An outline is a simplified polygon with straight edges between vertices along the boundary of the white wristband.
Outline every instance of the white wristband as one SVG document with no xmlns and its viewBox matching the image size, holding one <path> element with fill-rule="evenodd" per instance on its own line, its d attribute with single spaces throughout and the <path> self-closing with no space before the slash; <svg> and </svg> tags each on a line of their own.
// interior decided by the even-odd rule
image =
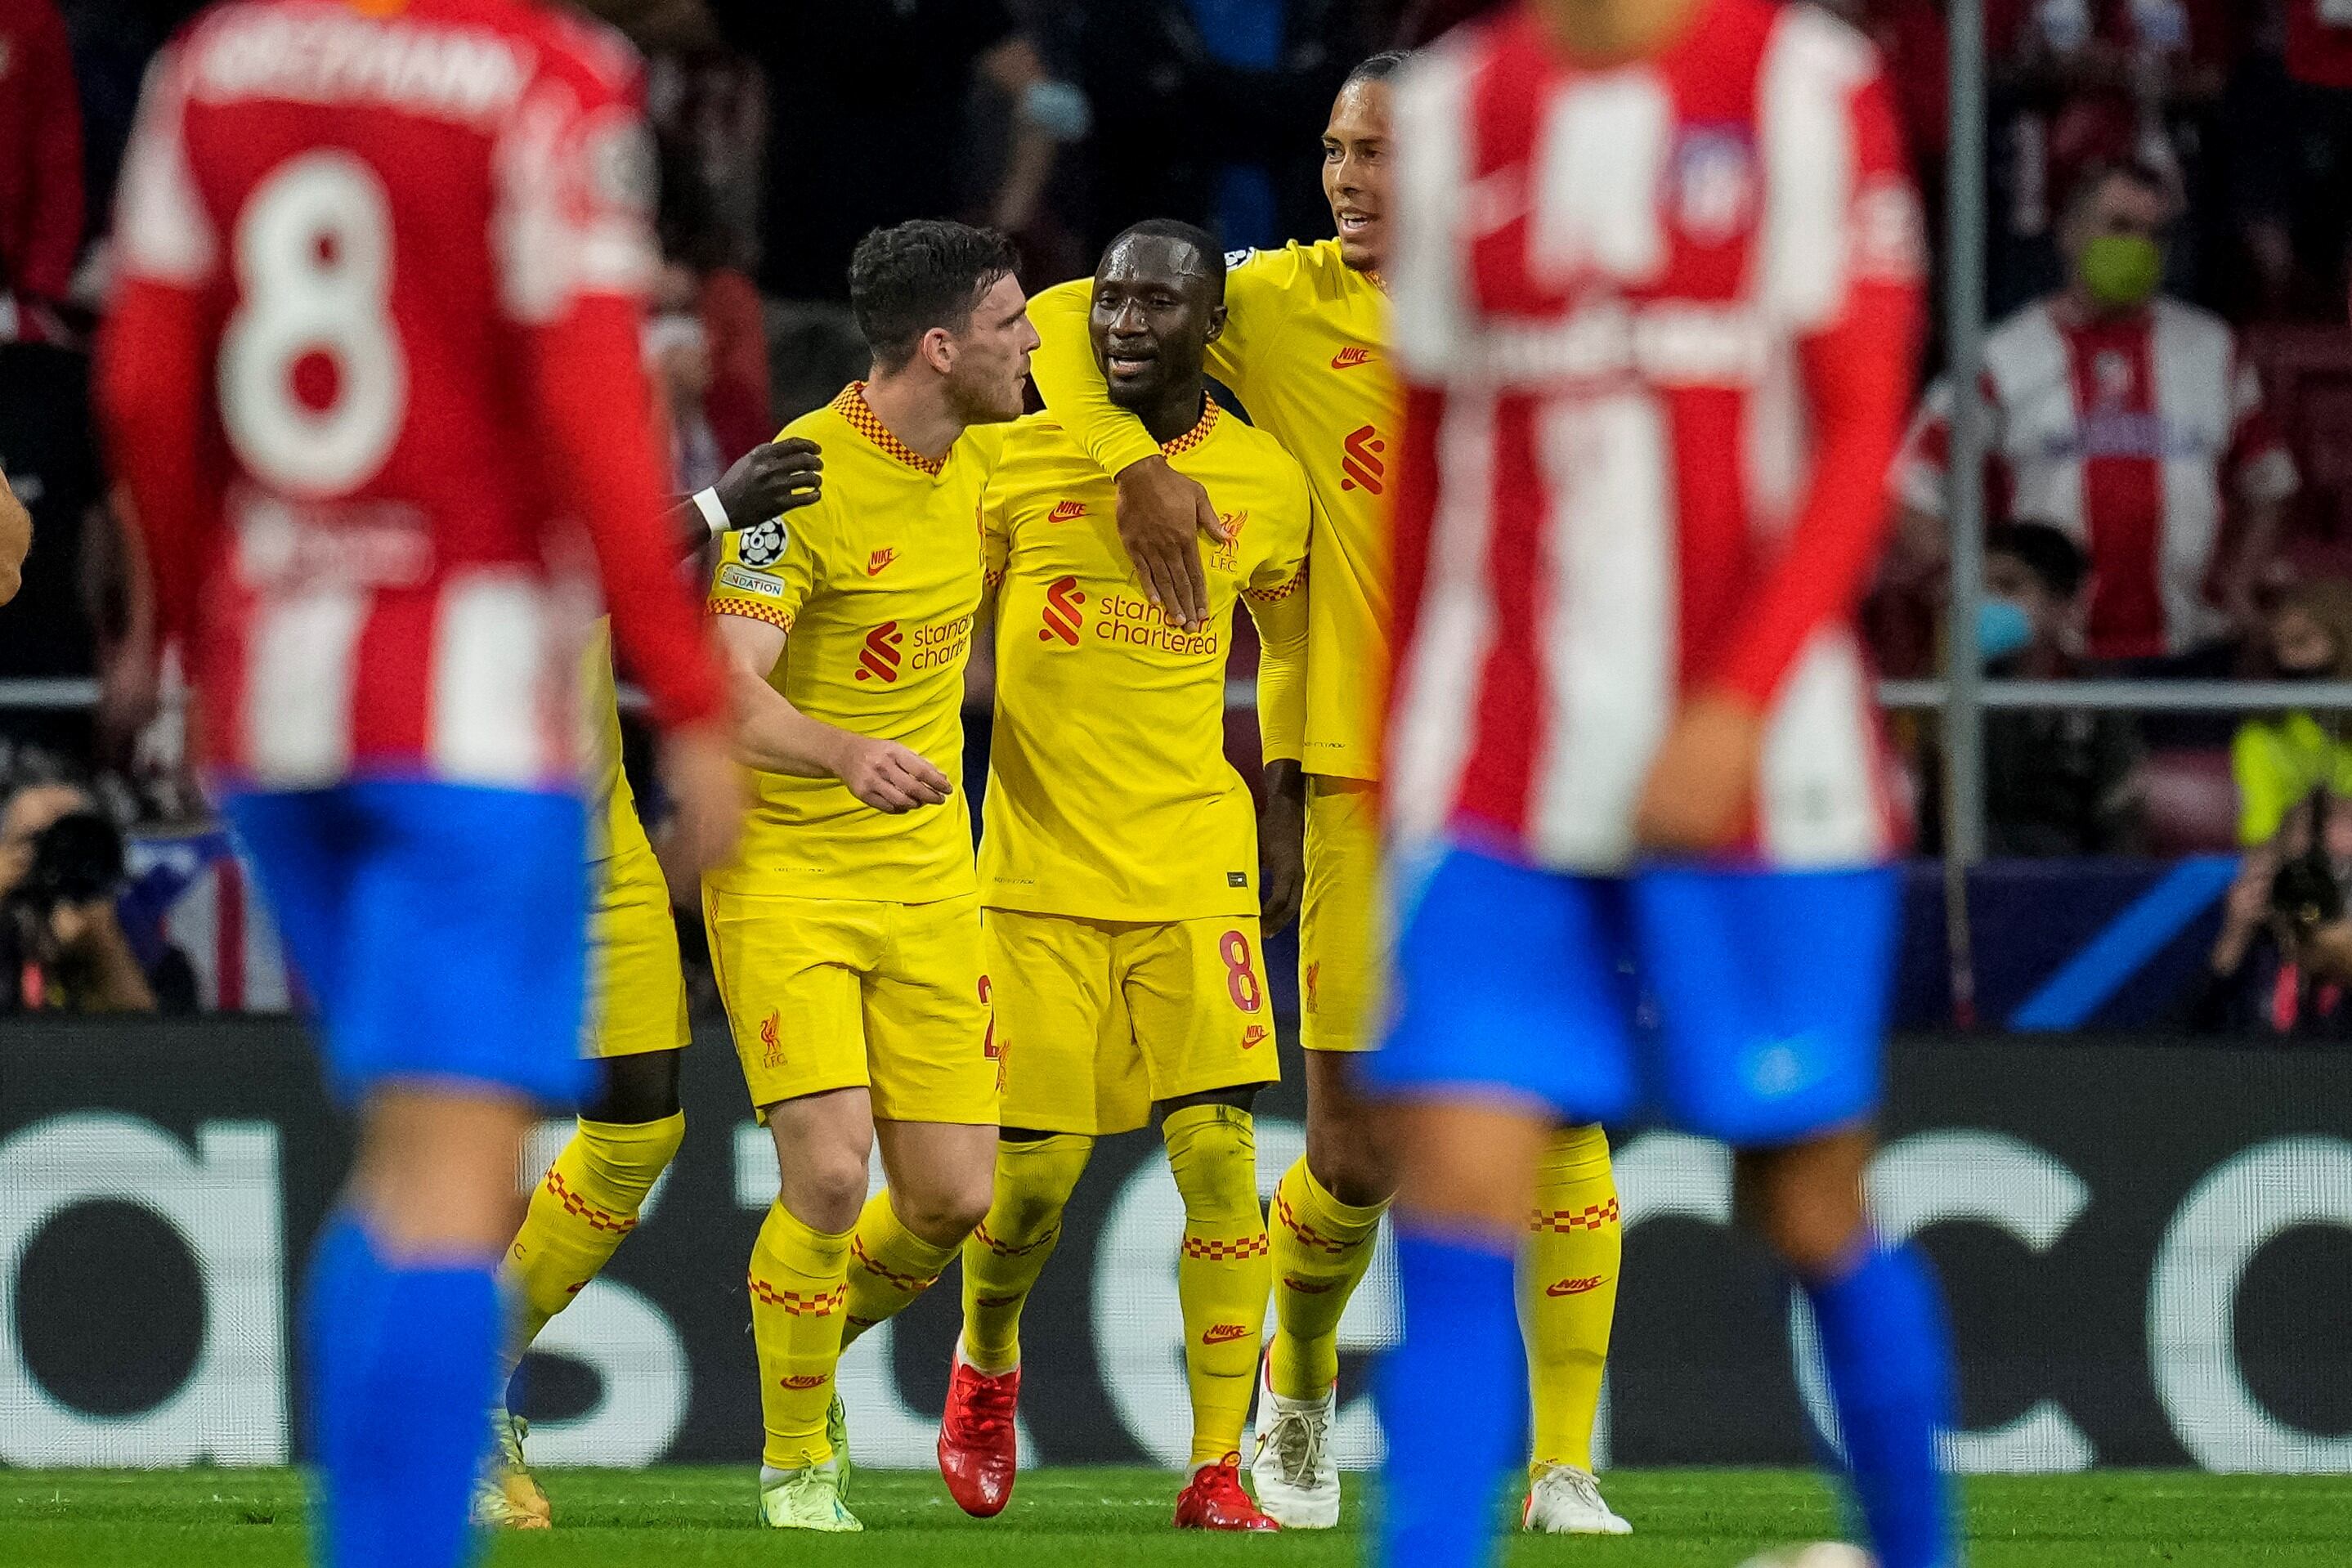
<svg viewBox="0 0 2352 1568">
<path fill-rule="evenodd" d="M 691 499 L 705 518 L 714 538 L 723 534 L 732 526 L 715 488 L 706 488 L 695 493 Z"/>
</svg>

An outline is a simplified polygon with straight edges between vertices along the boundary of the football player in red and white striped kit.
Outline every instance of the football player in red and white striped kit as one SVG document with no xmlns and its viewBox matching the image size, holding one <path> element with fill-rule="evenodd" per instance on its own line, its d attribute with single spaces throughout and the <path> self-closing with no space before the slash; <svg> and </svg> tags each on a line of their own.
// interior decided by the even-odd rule
<svg viewBox="0 0 2352 1568">
<path fill-rule="evenodd" d="M 331 1080 L 360 1118 L 352 1184 L 320 1241 L 306 1297 L 311 1452 L 325 1473 L 320 1560 L 348 1568 L 452 1568 L 467 1554 L 467 1511 L 505 1318 L 495 1270 L 514 1228 L 519 1144 L 540 1106 L 577 1095 L 587 900 L 575 676 L 601 585 L 621 655 L 653 698 L 685 865 L 698 871 L 730 853 L 743 807 L 715 668 L 658 523 L 661 502 L 637 334 L 651 272 L 650 162 L 633 55 L 616 37 L 530 0 L 416 0 L 396 6 L 248 0 L 211 7 L 177 36 L 152 69 L 127 163 L 118 229 L 121 268 L 100 373 L 116 456 L 152 563 L 163 639 L 181 645 L 198 700 L 202 763 L 260 879 L 320 1015 Z"/>
<path fill-rule="evenodd" d="M 1884 543 L 1883 481 L 1912 388 L 1921 304 L 1922 223 L 1874 53 L 1820 8 L 1752 0 L 1531 0 L 1430 50 L 1397 88 L 1393 346 L 1408 391 L 1395 545 L 1396 660 L 1384 785 L 1391 831 L 1398 1015 L 1369 1076 L 1393 1105 L 1402 1172 L 1396 1225 L 1407 1333 L 1380 1376 L 1388 1452 L 1382 1562 L 1456 1568 L 1488 1559 L 1492 1487 L 1513 1458 L 1518 1400 L 1510 1276 L 1538 1153 L 1554 1124 L 1654 1117 L 1735 1146 L 1741 1209 L 1797 1276 L 1817 1320 L 1856 1500 L 1882 1568 L 1951 1568 L 1955 1548 L 1933 1435 L 1950 1406 L 1949 1356 L 1936 1286 L 1914 1251 L 1878 1239 L 1862 1202 L 1897 919 L 1891 822 L 1870 690 L 1850 615 Z M 1809 1562 L 1868 1561 L 1850 1548 L 1817 1547 Z"/>
</svg>

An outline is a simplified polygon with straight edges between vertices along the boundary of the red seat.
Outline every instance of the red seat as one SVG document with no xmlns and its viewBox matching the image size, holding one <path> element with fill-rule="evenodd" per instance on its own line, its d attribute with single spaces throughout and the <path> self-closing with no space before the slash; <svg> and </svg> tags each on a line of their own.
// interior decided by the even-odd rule
<svg viewBox="0 0 2352 1568">
<path fill-rule="evenodd" d="M 2228 852 L 2236 848 L 2239 800 L 2227 752 L 2209 750 L 2177 750 L 2152 752 L 2143 766 L 2147 837 L 2150 852 L 2161 856 Z"/>
</svg>

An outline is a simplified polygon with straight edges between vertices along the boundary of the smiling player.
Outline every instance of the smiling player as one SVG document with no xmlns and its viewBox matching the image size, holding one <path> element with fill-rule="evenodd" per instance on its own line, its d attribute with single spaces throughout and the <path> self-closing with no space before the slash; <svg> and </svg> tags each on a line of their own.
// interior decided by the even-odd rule
<svg viewBox="0 0 2352 1568">
<path fill-rule="evenodd" d="M 1278 930 L 1297 906 L 1296 839 L 1256 842 L 1249 791 L 1223 756 L 1223 679 L 1234 603 L 1245 603 L 1264 641 L 1265 753 L 1297 756 L 1311 497 L 1297 464 L 1269 437 L 1225 414 L 1204 394 L 1202 357 L 1223 326 L 1223 264 L 1208 236 L 1188 225 L 1157 220 L 1132 227 L 1107 249 L 1090 292 L 1087 337 L 1112 398 L 1139 417 L 1167 458 L 1210 488 L 1228 539 L 1209 559 L 1206 624 L 1191 630 L 1147 600 L 1117 539 L 1114 482 L 1049 412 L 1016 425 L 986 491 L 982 519 L 992 574 L 999 574 L 997 710 L 981 861 L 986 951 L 1006 1076 L 993 1203 L 963 1253 L 965 1314 L 940 1444 L 940 1467 L 960 1505 L 983 1517 L 1002 1510 L 1013 1487 L 1021 1309 L 1058 1239 L 1061 1213 L 1097 1138 L 1142 1127 L 1156 1112 L 1186 1217 L 1177 1277 L 1192 1413 L 1192 1479 L 1176 1502 L 1176 1525 L 1225 1531 L 1275 1529 L 1239 1484 L 1239 1448 L 1252 1392 L 1269 1284 L 1268 1242 L 1257 1194 L 1252 1100 L 1279 1071 L 1262 968 L 1259 920 Z"/>
</svg>

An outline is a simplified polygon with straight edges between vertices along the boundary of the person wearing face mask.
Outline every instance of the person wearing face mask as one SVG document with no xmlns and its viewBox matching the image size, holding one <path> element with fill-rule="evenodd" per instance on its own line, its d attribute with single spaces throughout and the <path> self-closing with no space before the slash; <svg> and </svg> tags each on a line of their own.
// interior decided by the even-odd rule
<svg viewBox="0 0 2352 1568">
<path fill-rule="evenodd" d="M 2263 409 L 2261 387 L 2231 328 L 2216 316 L 2158 293 L 2172 204 L 2164 177 L 2144 165 L 2123 163 L 2096 168 L 2077 185 L 2060 231 L 2069 283 L 1999 326 L 1987 342 L 1981 392 L 1990 420 L 1987 480 L 1988 517 L 2040 519 L 2061 530 L 2088 553 L 2091 577 L 2083 652 L 2100 660 L 2161 660 L 2194 653 L 2256 627 L 2253 586 L 2275 551 L 2284 504 L 2299 486 L 2292 457 Z M 1931 574 L 1948 554 L 1946 489 L 1953 394 L 1948 379 L 1931 389 L 1891 473 L 1902 513 L 1904 570 Z"/>
<path fill-rule="evenodd" d="M 2142 747 L 2135 720 L 2125 714 L 2025 710 L 1993 711 L 1986 715 L 1983 747 L 1988 848 L 1995 856 L 2046 858 L 2132 852 L 2141 842 L 2144 802 L 2139 773 Z M 2088 673 L 2079 654 L 2084 612 L 2092 592 L 2092 574 L 2084 553 L 2063 531 L 2045 522 L 1998 523 L 1988 532 L 1977 640 L 1989 674 L 2015 679 L 2055 681 Z M 1940 786 L 1923 791 L 1930 846 L 1939 841 Z M 1931 781 L 1940 781 L 1940 756 L 1931 752 L 1927 763 Z"/>
<path fill-rule="evenodd" d="M 2240 844 L 2251 849 L 2272 844 L 2292 811 L 2325 784 L 2337 796 L 2352 796 L 2352 728 L 2346 714 L 2304 710 L 2247 719 L 2232 740 L 2232 769 L 2240 795 Z M 2269 679 L 2281 680 L 2352 680 L 2352 582 L 2323 577 L 2300 584 L 2287 593 L 2268 619 L 2262 650 Z"/>
</svg>

